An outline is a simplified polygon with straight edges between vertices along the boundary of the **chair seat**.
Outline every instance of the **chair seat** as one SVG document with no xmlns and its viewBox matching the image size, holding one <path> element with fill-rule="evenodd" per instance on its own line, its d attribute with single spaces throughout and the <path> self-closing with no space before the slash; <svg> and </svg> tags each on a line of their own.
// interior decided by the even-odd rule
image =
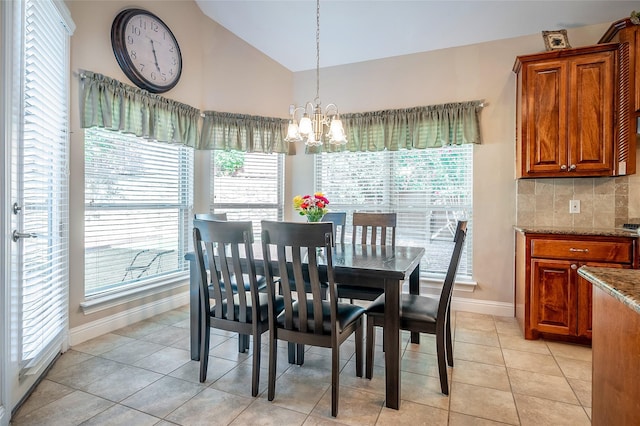
<svg viewBox="0 0 640 426">
<path fill-rule="evenodd" d="M 436 323 L 439 300 L 431 297 L 425 296 L 402 293 L 400 299 L 401 307 L 400 305 L 401 318 L 405 320 Z M 383 316 L 385 311 L 385 298 L 384 294 L 380 296 L 367 307 L 367 314 L 372 315 Z"/>
<path fill-rule="evenodd" d="M 258 293 L 259 305 L 260 322 L 264 322 L 268 321 L 268 297 L 267 293 Z M 247 321 L 251 323 L 253 320 L 253 315 L 251 307 L 252 305 L 251 295 L 247 292 Z M 284 309 L 284 298 L 279 295 L 275 295 L 275 308 L 278 312 Z M 234 294 L 233 298 L 234 300 L 234 304 L 235 318 L 238 318 L 239 312 L 239 298 L 238 294 Z M 226 298 L 222 305 L 223 317 L 226 318 L 227 308 Z M 211 315 L 215 317 L 215 307 L 211 306 Z"/>
<path fill-rule="evenodd" d="M 363 307 L 349 304 L 337 303 L 337 323 L 340 332 L 357 320 L 367 311 Z M 331 332 L 331 313 L 330 302 L 322 300 L 322 310 L 323 320 L 322 324 L 323 330 L 327 334 Z M 308 329 L 313 330 L 314 325 L 312 311 L 313 313 L 313 300 L 307 300 L 308 320 Z M 294 317 L 294 326 L 299 330 L 298 305 L 297 301 L 292 305 Z M 285 319 L 284 310 L 277 318 L 277 322 L 279 326 L 283 326 Z"/>
<path fill-rule="evenodd" d="M 266 277 L 258 275 L 256 278 L 258 286 L 259 291 L 266 289 Z M 243 277 L 245 290 L 248 291 L 250 290 L 250 285 L 248 275 L 244 275 Z M 237 292 L 237 280 L 233 276 L 231 284 L 232 292 L 235 293 Z M 225 283 L 220 280 L 221 291 L 225 291 Z M 209 287 L 211 289 L 214 287 L 211 284 Z"/>
</svg>

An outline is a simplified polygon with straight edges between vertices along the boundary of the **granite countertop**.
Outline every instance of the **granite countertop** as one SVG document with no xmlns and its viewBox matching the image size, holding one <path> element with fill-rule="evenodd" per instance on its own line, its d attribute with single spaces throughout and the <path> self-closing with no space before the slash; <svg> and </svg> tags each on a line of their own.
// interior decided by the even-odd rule
<svg viewBox="0 0 640 426">
<path fill-rule="evenodd" d="M 624 237 L 638 238 L 639 234 L 636 230 L 631 230 L 620 228 L 583 228 L 565 227 L 543 226 L 523 226 L 515 225 L 514 230 L 524 233 L 552 234 L 561 235 L 578 235 L 601 236 Z"/>
<path fill-rule="evenodd" d="M 588 280 L 594 285 L 608 293 L 640 314 L 640 270 L 634 269 L 607 268 L 602 267 L 583 266 L 578 269 L 578 274 Z"/>
</svg>

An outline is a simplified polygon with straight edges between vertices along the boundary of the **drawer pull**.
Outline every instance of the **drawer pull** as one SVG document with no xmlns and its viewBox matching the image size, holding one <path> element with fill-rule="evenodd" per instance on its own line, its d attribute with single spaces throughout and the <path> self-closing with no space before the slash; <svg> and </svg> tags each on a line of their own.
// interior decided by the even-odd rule
<svg viewBox="0 0 640 426">
<path fill-rule="evenodd" d="M 589 252 L 589 249 L 570 248 L 569 247 L 569 252 L 587 253 Z"/>
<path fill-rule="evenodd" d="M 575 270 L 579 267 L 575 264 L 571 264 L 571 266 L 570 266 L 572 270 Z"/>
</svg>

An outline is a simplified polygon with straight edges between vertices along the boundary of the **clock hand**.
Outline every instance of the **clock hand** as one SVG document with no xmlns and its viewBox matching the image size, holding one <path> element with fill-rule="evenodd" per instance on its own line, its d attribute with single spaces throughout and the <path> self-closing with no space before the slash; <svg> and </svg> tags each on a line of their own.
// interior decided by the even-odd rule
<svg viewBox="0 0 640 426">
<path fill-rule="evenodd" d="M 157 67 L 158 72 L 160 72 L 160 70 L 158 62 L 153 39 L 150 39 L 150 40 L 152 47 L 152 52 L 154 57 L 155 63 L 156 69 Z"/>
</svg>

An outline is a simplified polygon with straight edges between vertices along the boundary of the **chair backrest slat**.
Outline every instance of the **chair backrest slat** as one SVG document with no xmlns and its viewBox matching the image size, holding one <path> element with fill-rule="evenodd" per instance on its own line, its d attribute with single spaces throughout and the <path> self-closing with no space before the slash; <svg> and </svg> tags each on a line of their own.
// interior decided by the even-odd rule
<svg viewBox="0 0 640 426">
<path fill-rule="evenodd" d="M 365 244 L 386 246 L 389 242 L 392 247 L 395 247 L 396 235 L 397 213 L 382 213 L 354 212 L 352 218 L 352 244 Z"/>
<path fill-rule="evenodd" d="M 454 246 L 450 261 L 441 292 L 438 310 L 438 318 L 444 318 L 450 305 L 453 288 L 466 237 L 467 229 L 467 221 L 458 221 L 454 238 Z"/>
<path fill-rule="evenodd" d="M 217 318 L 233 321 L 248 322 L 250 311 L 258 306 L 258 286 L 255 271 L 255 261 L 253 256 L 252 245 L 254 241 L 251 222 L 228 222 L 216 220 L 208 220 L 196 219 L 194 223 L 194 234 L 193 238 L 197 264 L 199 269 L 201 305 L 203 312 L 211 312 L 209 298 L 213 299 L 215 304 L 212 315 Z M 249 287 L 249 295 L 245 290 L 245 284 L 248 279 Z M 252 313 L 252 318 L 258 318 L 257 311 Z M 235 284 L 238 290 L 234 293 L 231 288 Z M 238 305 L 237 311 L 234 304 Z"/>
<path fill-rule="evenodd" d="M 328 282 L 332 315 L 334 319 L 337 309 L 336 291 L 332 265 L 333 224 L 329 222 L 305 223 L 262 221 L 262 241 L 269 297 L 272 301 L 275 291 L 274 274 L 280 277 L 281 291 L 284 298 L 284 328 L 306 332 L 311 331 L 316 334 L 323 334 L 323 324 L 321 289 L 321 282 Z M 279 272 L 272 271 L 270 267 L 274 253 L 276 254 Z M 319 263 L 326 265 L 327 277 L 320 277 Z M 306 301 L 297 305 L 297 315 L 293 314 L 295 301 Z M 305 280 L 310 287 L 310 294 L 305 289 Z M 320 263 L 319 256 L 324 256 L 324 260 Z M 293 320 L 297 316 L 298 321 Z"/>
</svg>

